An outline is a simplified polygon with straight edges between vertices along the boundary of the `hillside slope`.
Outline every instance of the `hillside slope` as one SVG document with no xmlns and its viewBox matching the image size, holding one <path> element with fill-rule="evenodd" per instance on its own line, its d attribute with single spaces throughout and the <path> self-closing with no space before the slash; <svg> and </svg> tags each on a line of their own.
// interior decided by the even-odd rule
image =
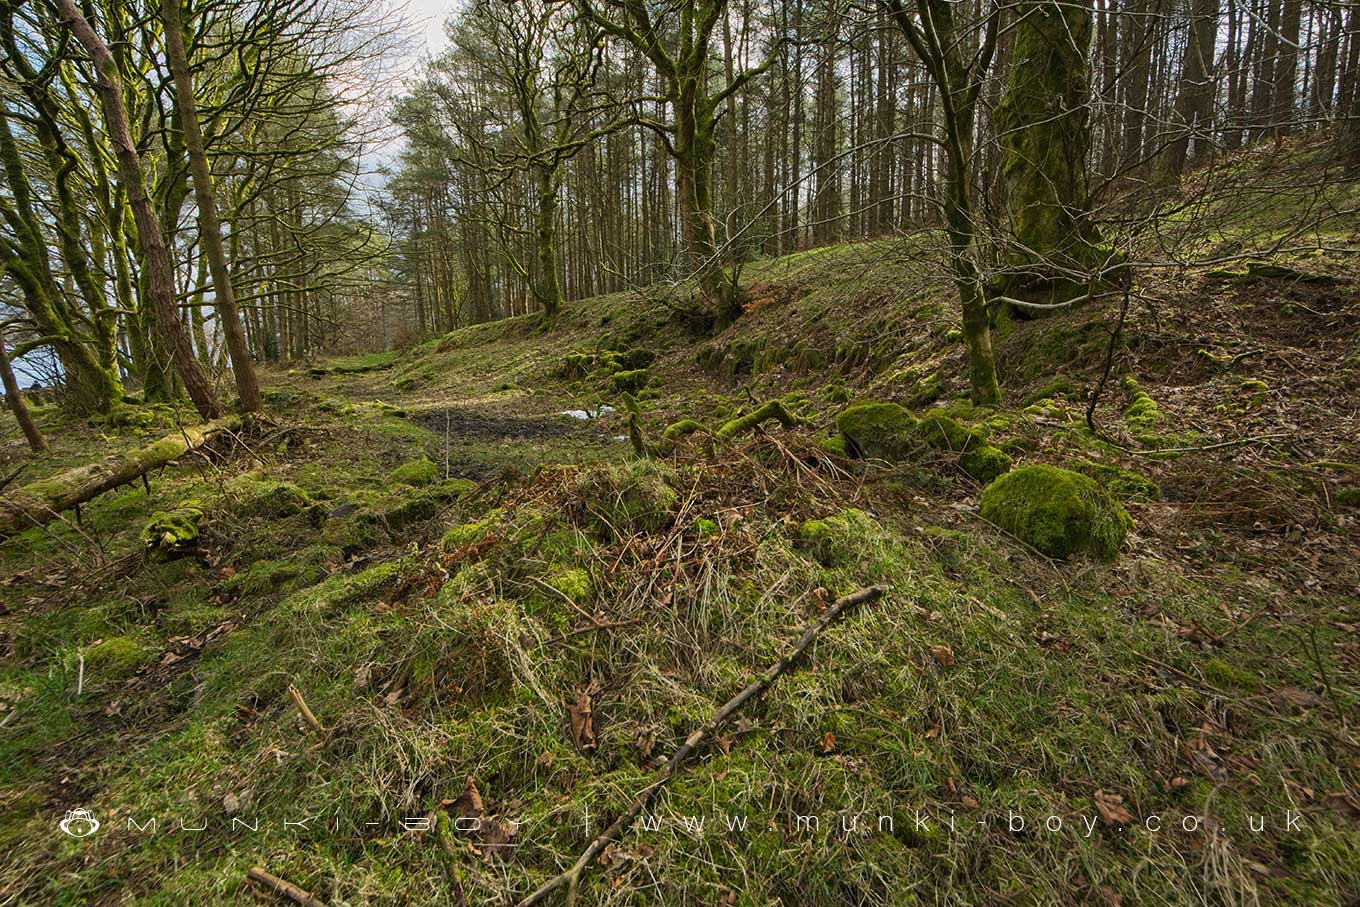
<svg viewBox="0 0 1360 907">
<path fill-rule="evenodd" d="M 782 656 L 836 596 L 881 583 L 890 593 L 837 621 L 759 703 L 726 724 L 581 880 L 583 904 L 1354 903 L 1360 896 L 1360 744 L 1354 731 L 1359 688 L 1360 262 L 1322 249 L 1207 267 L 1150 271 L 1112 342 L 1117 313 L 1101 306 L 1007 326 L 999 342 L 1005 409 L 977 409 L 965 401 L 956 310 L 929 236 L 810 251 L 744 268 L 750 311 L 719 337 L 692 338 L 659 291 L 573 302 L 551 333 L 526 318 L 464 328 L 405 352 L 335 360 L 265 376 L 272 421 L 240 439 L 3 543 L 0 693 L 0 904 L 256 903 L 273 896 L 245 877 L 257 865 L 332 904 L 512 903 L 567 866 L 719 707 Z M 1132 520 L 1114 558 L 1046 556 L 981 515 L 981 489 L 1002 464 L 1063 467 L 1085 475 Z M 139 424 L 89 426 L 37 408 L 56 453 L 26 470 L 24 482 L 169 430 L 178 414 L 146 410 Z M 869 436 L 840 416 L 858 404 L 892 402 L 910 412 L 910 442 Z M 154 515 L 188 507 L 203 517 L 173 552 L 147 550 L 142 530 Z M 776 398 L 798 423 L 723 434 L 722 427 Z M 1245 242 L 1237 220 L 1179 238 L 1202 249 Z M 55 823 L 80 806 L 104 823 L 89 839 L 62 836 Z M 969 454 L 996 450 L 984 471 Z M 637 457 L 631 433 L 656 455 Z"/>
</svg>

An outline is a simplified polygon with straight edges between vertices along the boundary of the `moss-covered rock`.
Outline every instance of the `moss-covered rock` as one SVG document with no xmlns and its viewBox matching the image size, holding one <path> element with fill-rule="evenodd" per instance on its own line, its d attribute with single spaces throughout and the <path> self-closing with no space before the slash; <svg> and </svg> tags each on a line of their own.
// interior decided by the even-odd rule
<svg viewBox="0 0 1360 907">
<path fill-rule="evenodd" d="M 120 679 L 131 675 L 150 659 L 152 652 L 141 642 L 129 636 L 113 636 L 105 639 L 85 650 L 83 654 L 85 662 L 85 676 L 95 682 Z"/>
<path fill-rule="evenodd" d="M 390 472 L 388 476 L 388 483 L 392 485 L 403 484 L 418 487 L 430 485 L 439 480 L 439 468 L 433 461 L 425 457 L 402 464 Z"/>
<path fill-rule="evenodd" d="M 836 417 L 836 425 L 846 443 L 847 448 L 854 456 L 896 460 L 906 458 L 919 444 L 916 429 L 918 420 L 910 411 L 895 403 L 864 403 L 849 406 Z"/>
<path fill-rule="evenodd" d="M 628 463 L 602 465 L 586 471 L 577 480 L 578 499 L 585 511 L 585 521 L 607 537 L 623 537 L 638 532 L 655 532 L 670 521 L 679 496 L 669 482 L 674 478 L 673 470 L 652 460 L 636 460 Z"/>
<path fill-rule="evenodd" d="M 610 379 L 610 388 L 617 393 L 635 393 L 643 389 L 647 384 L 650 376 L 647 369 L 635 369 L 615 372 Z"/>
<path fill-rule="evenodd" d="M 170 511 L 156 511 L 142 530 L 141 538 L 144 550 L 156 557 L 170 558 L 183 556 L 197 549 L 200 536 L 200 524 L 204 516 L 203 510 L 195 506 L 183 506 Z"/>
<path fill-rule="evenodd" d="M 301 488 L 293 483 L 259 479 L 247 474 L 229 482 L 227 488 L 228 494 L 235 498 L 234 510 L 240 515 L 272 518 L 283 518 L 303 512 L 312 504 L 310 496 Z"/>
<path fill-rule="evenodd" d="M 922 441 L 934 448 L 962 453 L 986 443 L 981 434 L 974 429 L 965 426 L 949 415 L 933 412 L 921 417 L 917 425 L 916 433 Z"/>
<path fill-rule="evenodd" d="M 1124 378 L 1123 386 L 1129 397 L 1129 403 L 1124 412 L 1124 419 L 1129 428 L 1137 433 L 1145 433 L 1153 430 L 1161 418 L 1159 407 L 1150 395 L 1145 392 L 1135 378 L 1130 375 Z"/>
<path fill-rule="evenodd" d="M 849 508 L 826 517 L 806 520 L 799 528 L 797 535 L 797 546 L 808 553 L 825 566 L 840 566 L 853 562 L 859 557 L 860 543 L 875 532 L 876 524 L 874 518 L 864 511 L 857 508 Z"/>
<path fill-rule="evenodd" d="M 441 541 L 441 547 L 448 552 L 478 544 L 487 539 L 494 528 L 500 524 L 504 512 L 498 508 L 487 512 L 480 519 L 453 526 L 444 535 Z"/>
<path fill-rule="evenodd" d="M 1048 556 L 1063 559 L 1078 553 L 1088 553 L 1104 560 L 1111 560 L 1115 557 L 1132 522 L 1122 505 L 1092 478 L 1073 471 L 1046 465 L 1031 465 L 1016 469 L 998 478 L 984 490 L 981 499 L 981 512 L 984 517 Z"/>
<path fill-rule="evenodd" d="M 1114 465 L 1085 460 L 1080 460 L 1071 464 L 1074 470 L 1092 477 L 1116 497 L 1125 503 L 1146 503 L 1160 500 L 1160 488 L 1153 480 L 1139 473 Z"/>
<path fill-rule="evenodd" d="M 982 483 L 988 483 L 1012 469 L 1012 458 L 1003 451 L 990 445 L 984 444 L 973 448 L 964 453 L 960 460 L 959 466 L 968 476 Z"/>
</svg>

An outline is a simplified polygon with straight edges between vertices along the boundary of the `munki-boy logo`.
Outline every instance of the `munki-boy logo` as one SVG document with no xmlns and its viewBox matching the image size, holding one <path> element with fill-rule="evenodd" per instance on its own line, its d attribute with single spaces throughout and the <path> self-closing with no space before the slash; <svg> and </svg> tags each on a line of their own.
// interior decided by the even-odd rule
<svg viewBox="0 0 1360 907">
<path fill-rule="evenodd" d="M 73 837 L 82 838 L 92 835 L 99 829 L 101 823 L 87 810 L 83 808 L 77 808 L 68 811 L 59 823 L 59 828 L 66 834 Z"/>
</svg>

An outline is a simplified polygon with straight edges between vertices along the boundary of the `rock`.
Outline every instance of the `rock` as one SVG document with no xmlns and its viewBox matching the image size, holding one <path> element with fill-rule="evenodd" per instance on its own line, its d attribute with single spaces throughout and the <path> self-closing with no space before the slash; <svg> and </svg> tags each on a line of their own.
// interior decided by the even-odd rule
<svg viewBox="0 0 1360 907">
<path fill-rule="evenodd" d="M 846 442 L 847 449 L 855 456 L 885 459 L 892 461 L 906 458 L 920 443 L 916 433 L 918 420 L 910 411 L 895 403 L 866 403 L 849 406 L 836 417 L 836 425 Z"/>
<path fill-rule="evenodd" d="M 143 548 L 151 555 L 165 559 L 181 558 L 197 549 L 199 538 L 199 525 L 205 513 L 199 507 L 183 506 L 170 511 L 159 511 L 154 513 L 142 531 Z"/>
<path fill-rule="evenodd" d="M 388 476 L 388 485 L 404 484 L 416 487 L 421 487 L 433 484 L 439 480 L 439 467 L 426 456 L 416 460 L 409 461 L 399 466 L 390 472 Z"/>
<path fill-rule="evenodd" d="M 1012 468 L 1012 458 L 1001 450 L 990 445 L 984 444 L 973 448 L 964 453 L 960 460 L 959 466 L 968 476 L 982 483 L 989 483 Z"/>
<path fill-rule="evenodd" d="M 1062 560 L 1073 554 L 1087 553 L 1106 561 L 1114 559 L 1132 522 L 1122 505 L 1092 478 L 1066 469 L 1045 465 L 1032 465 L 1018 468 L 998 478 L 983 491 L 981 498 L 981 515 L 1048 556 Z"/>
</svg>

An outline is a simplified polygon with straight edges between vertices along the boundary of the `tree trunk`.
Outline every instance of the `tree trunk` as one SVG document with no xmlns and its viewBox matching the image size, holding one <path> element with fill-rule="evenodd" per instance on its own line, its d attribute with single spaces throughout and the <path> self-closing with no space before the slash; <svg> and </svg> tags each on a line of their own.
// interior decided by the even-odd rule
<svg viewBox="0 0 1360 907">
<path fill-rule="evenodd" d="M 97 75 L 95 87 L 100 97 L 109 138 L 114 147 L 120 174 L 125 185 L 141 239 L 141 246 L 149 271 L 148 287 L 158 327 L 188 393 L 200 415 L 206 419 L 213 418 L 221 411 L 214 391 L 195 357 L 189 336 L 178 314 L 170 260 L 159 224 L 147 196 L 145 178 L 128 123 L 117 66 L 108 49 L 72 0 L 60 0 L 65 23 L 93 60 Z"/>
<path fill-rule="evenodd" d="M 254 367 L 239 313 L 224 248 L 210 168 L 198 116 L 192 76 L 184 43 L 179 0 L 162 0 L 161 6 L 167 55 L 174 79 L 176 100 L 190 163 L 199 221 L 200 246 L 207 257 L 214 290 L 214 305 L 225 336 L 242 411 L 257 412 L 262 408 L 262 400 Z"/>
<path fill-rule="evenodd" d="M 0 379 L 2 379 L 7 403 L 20 426 L 33 452 L 45 451 L 48 445 L 33 419 L 24 399 L 13 371 L 4 342 L 0 336 Z"/>
<path fill-rule="evenodd" d="M 1191 16 L 1178 93 L 1175 107 L 1178 132 L 1167 146 L 1163 171 L 1171 178 L 1179 177 L 1187 165 L 1190 139 L 1194 136 L 1197 156 L 1201 147 L 1212 134 L 1212 125 L 1214 46 L 1218 24 L 1219 7 L 1218 0 L 1191 0 L 1190 9 Z"/>
</svg>

